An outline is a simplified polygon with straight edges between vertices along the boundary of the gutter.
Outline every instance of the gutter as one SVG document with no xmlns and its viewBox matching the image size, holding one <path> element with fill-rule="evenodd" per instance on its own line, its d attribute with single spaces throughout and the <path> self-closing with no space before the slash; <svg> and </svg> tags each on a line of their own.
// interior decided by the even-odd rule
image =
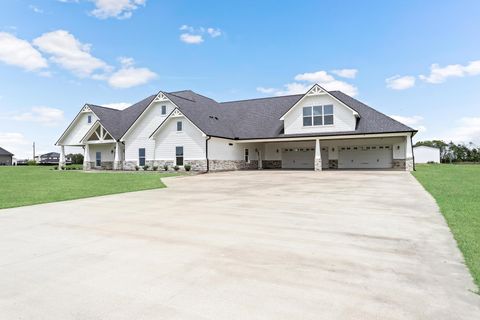
<svg viewBox="0 0 480 320">
<path fill-rule="evenodd" d="M 206 153 L 206 164 L 207 166 L 206 173 L 210 172 L 209 171 L 209 167 L 208 150 L 208 142 L 211 138 L 211 136 L 207 136 L 205 147 Z"/>
</svg>

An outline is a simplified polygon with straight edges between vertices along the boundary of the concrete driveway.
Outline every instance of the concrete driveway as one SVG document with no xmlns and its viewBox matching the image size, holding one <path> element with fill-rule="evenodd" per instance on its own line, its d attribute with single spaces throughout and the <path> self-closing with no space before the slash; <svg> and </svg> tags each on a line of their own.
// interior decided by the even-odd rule
<svg viewBox="0 0 480 320">
<path fill-rule="evenodd" d="M 471 292 L 474 286 L 451 234 L 433 200 L 409 174 L 404 172 L 356 172 L 251 171 L 212 174 L 168 179 L 169 188 L 12 209 L 0 210 L 0 319 L 287 319 L 480 319 L 480 296 Z"/>
</svg>

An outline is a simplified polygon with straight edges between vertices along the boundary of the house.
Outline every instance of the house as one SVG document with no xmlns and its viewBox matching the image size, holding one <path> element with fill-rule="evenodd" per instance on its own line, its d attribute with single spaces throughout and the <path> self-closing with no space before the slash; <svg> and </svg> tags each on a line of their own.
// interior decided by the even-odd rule
<svg viewBox="0 0 480 320">
<path fill-rule="evenodd" d="M 35 157 L 35 160 L 37 164 L 49 165 L 54 164 L 59 164 L 60 157 L 60 153 L 56 152 L 48 152 L 50 153 L 43 154 Z M 65 161 L 66 165 L 71 163 L 71 159 L 69 157 L 65 157 Z"/>
<path fill-rule="evenodd" d="M 440 149 L 438 148 L 427 146 L 414 146 L 413 149 L 414 158 L 416 163 L 440 163 Z"/>
<path fill-rule="evenodd" d="M 64 146 L 80 146 L 84 148 L 84 169 L 115 169 L 132 170 L 137 166 L 190 165 L 192 170 L 207 171 L 250 169 L 308 169 L 312 170 L 335 169 L 392 169 L 413 170 L 412 143 L 415 130 L 377 111 L 363 103 L 339 91 L 327 91 L 317 84 L 303 94 L 224 102 L 219 102 L 189 90 L 173 92 L 161 91 L 142 100 L 123 110 L 118 110 L 90 104 L 84 106 L 56 143 L 61 149 L 61 162 L 65 160 Z"/>
<path fill-rule="evenodd" d="M 0 147 L 0 166 L 11 165 L 12 165 L 13 161 L 13 154 L 6 150 Z"/>
</svg>

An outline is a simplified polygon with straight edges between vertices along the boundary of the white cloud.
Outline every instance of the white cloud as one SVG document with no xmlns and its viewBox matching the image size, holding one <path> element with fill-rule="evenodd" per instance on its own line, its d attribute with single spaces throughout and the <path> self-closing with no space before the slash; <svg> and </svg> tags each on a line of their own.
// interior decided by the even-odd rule
<svg viewBox="0 0 480 320">
<path fill-rule="evenodd" d="M 30 9 L 34 12 L 40 14 L 44 13 L 44 11 L 38 7 L 34 5 L 29 5 L 29 9 Z"/>
<path fill-rule="evenodd" d="M 395 75 L 385 80 L 388 88 L 390 88 L 396 90 L 402 90 L 410 88 L 414 86 L 415 84 L 415 77 L 411 76 L 405 76 Z"/>
<path fill-rule="evenodd" d="M 25 149 L 27 149 L 31 142 L 26 139 L 22 133 L 12 132 L 0 132 L 0 146 L 10 152 L 13 153 L 16 158 L 25 154 Z"/>
<path fill-rule="evenodd" d="M 199 44 L 205 41 L 204 40 L 202 36 L 203 35 L 195 35 L 188 33 L 184 33 L 180 35 L 180 40 L 185 43 L 190 44 Z"/>
<path fill-rule="evenodd" d="M 216 28 L 207 28 L 207 33 L 213 38 L 217 37 L 222 35 L 222 31 L 220 29 Z"/>
<path fill-rule="evenodd" d="M 145 6 L 146 0 L 91 0 L 95 5 L 96 9 L 90 12 L 92 15 L 100 19 L 114 18 L 121 19 L 127 19 L 131 17 L 134 10 L 141 6 Z"/>
<path fill-rule="evenodd" d="M 35 39 L 34 39 L 33 43 L 43 52 L 51 55 L 50 59 L 62 67 L 70 71 L 80 77 L 85 77 L 89 76 L 98 69 L 106 71 L 112 69 L 105 62 L 91 55 L 90 50 L 92 45 L 88 44 L 83 44 L 67 31 L 63 30 L 58 30 L 46 33 Z"/>
<path fill-rule="evenodd" d="M 467 143 L 472 142 L 480 145 L 480 117 L 462 117 L 457 123 L 456 127 L 454 127 L 448 135 L 448 139 L 460 143 Z"/>
<path fill-rule="evenodd" d="M 472 61 L 465 65 L 455 64 L 446 66 L 441 68 L 438 64 L 432 64 L 430 68 L 430 75 L 419 75 L 420 79 L 429 83 L 437 84 L 445 82 L 448 78 L 453 77 L 457 77 L 474 76 L 480 74 L 480 60 Z"/>
<path fill-rule="evenodd" d="M 299 74 L 294 77 L 295 82 L 285 84 L 282 89 L 259 87 L 257 89 L 260 93 L 279 95 L 285 95 L 305 93 L 309 90 L 314 83 L 318 84 L 329 91 L 338 90 L 343 92 L 351 96 L 354 96 L 358 94 L 358 89 L 354 86 L 346 82 L 335 79 L 332 75 L 325 71 L 321 70 L 315 72 Z"/>
<path fill-rule="evenodd" d="M 4 32 L 0 32 L 0 61 L 10 65 L 14 65 L 29 71 L 36 71 L 48 67 L 47 61 L 43 57 L 39 51 L 38 51 L 27 41 L 20 39 L 9 33 Z"/>
<path fill-rule="evenodd" d="M 118 102 L 120 103 L 113 103 L 101 104 L 101 106 L 109 108 L 121 110 L 125 109 L 133 104 L 129 103 L 123 102 Z"/>
<path fill-rule="evenodd" d="M 417 130 L 420 132 L 424 132 L 427 131 L 426 127 L 422 124 L 424 119 L 422 116 L 414 115 L 416 116 L 406 116 L 394 115 L 390 115 L 390 117 L 400 122 Z"/>
<path fill-rule="evenodd" d="M 137 68 L 133 67 L 134 61 L 132 58 L 122 57 L 119 59 L 122 65 L 121 69 L 120 69 L 109 76 L 107 80 L 110 86 L 116 88 L 128 88 L 144 84 L 156 78 L 158 75 L 147 68 Z"/>
<path fill-rule="evenodd" d="M 36 106 L 38 107 L 33 107 L 30 111 L 12 116 L 11 119 L 18 121 L 23 121 L 34 122 L 39 123 L 46 126 L 54 126 L 60 124 L 64 122 L 64 114 L 63 110 L 42 106 Z"/>
<path fill-rule="evenodd" d="M 358 70 L 356 69 L 340 69 L 338 70 L 332 70 L 332 73 L 336 74 L 337 76 L 345 78 L 354 79 L 356 76 L 358 72 Z"/>
</svg>

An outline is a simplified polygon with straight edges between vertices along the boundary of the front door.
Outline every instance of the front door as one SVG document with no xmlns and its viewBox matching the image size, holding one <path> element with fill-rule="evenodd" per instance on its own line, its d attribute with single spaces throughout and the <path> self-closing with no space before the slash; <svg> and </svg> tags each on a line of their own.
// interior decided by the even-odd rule
<svg viewBox="0 0 480 320">
<path fill-rule="evenodd" d="M 96 152 L 96 167 L 101 167 L 101 152 Z"/>
</svg>

